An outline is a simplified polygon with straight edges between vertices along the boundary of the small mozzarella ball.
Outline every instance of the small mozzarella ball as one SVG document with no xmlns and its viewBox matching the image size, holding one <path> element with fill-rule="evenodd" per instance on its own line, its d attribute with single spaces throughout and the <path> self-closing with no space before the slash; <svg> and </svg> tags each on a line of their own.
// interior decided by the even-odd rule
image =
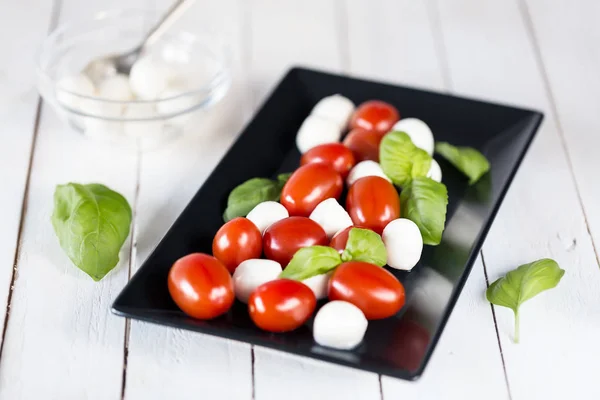
<svg viewBox="0 0 600 400">
<path fill-rule="evenodd" d="M 392 268 L 403 270 L 411 270 L 420 260 L 423 247 L 423 240 L 418 226 L 411 220 L 404 218 L 400 218 L 390 222 L 383 230 L 382 238 L 387 252 L 387 264 Z"/>
<path fill-rule="evenodd" d="M 325 304 L 318 312 L 315 317 L 313 325 L 313 336 L 315 341 L 320 345 L 342 350 L 349 350 L 354 348 L 360 344 L 364 336 L 368 326 L 368 322 L 363 313 L 358 307 L 348 302 L 337 300 Z"/>
<path fill-rule="evenodd" d="M 142 57 L 133 64 L 130 74 L 129 81 L 131 89 L 137 96 L 143 99 L 156 99 L 167 87 L 169 82 L 172 77 L 172 70 L 163 62 L 154 60 L 150 57 Z"/>
<path fill-rule="evenodd" d="M 144 119 L 153 118 L 157 117 L 158 114 L 156 113 L 155 108 L 152 104 L 139 103 L 135 104 L 130 104 L 126 109 L 123 115 L 124 119 L 140 119 L 140 121 L 124 121 L 124 132 L 127 136 L 140 138 L 145 137 L 158 137 L 162 135 L 163 131 L 163 121 L 155 120 L 144 121 Z"/>
<path fill-rule="evenodd" d="M 246 217 L 248 219 L 255 224 L 262 234 L 269 226 L 278 221 L 289 217 L 289 214 L 286 208 L 280 203 L 273 201 L 265 201 L 257 205 L 250 211 Z"/>
<path fill-rule="evenodd" d="M 441 169 L 439 165 L 435 159 L 432 159 L 430 168 L 426 176 L 431 179 L 437 182 L 441 182 L 442 178 L 442 173 Z"/>
<path fill-rule="evenodd" d="M 430 155 L 432 155 L 434 150 L 434 138 L 431 130 L 427 124 L 421 120 L 416 118 L 405 118 L 397 122 L 392 129 L 394 131 L 401 131 L 407 133 L 414 145 L 426 151 Z"/>
<path fill-rule="evenodd" d="M 121 111 L 120 106 L 102 101 L 95 101 L 89 100 L 82 104 L 84 109 L 82 111 L 95 117 L 83 117 L 85 132 L 86 135 L 91 137 L 107 139 L 111 136 L 117 136 L 121 134 L 123 129 L 123 124 L 119 121 L 108 120 L 105 118 L 119 118 L 121 115 Z"/>
<path fill-rule="evenodd" d="M 199 102 L 196 96 L 192 94 L 186 94 L 189 90 L 182 86 L 183 87 L 170 87 L 168 88 L 160 94 L 160 99 L 157 103 L 156 107 L 159 114 L 164 115 L 172 115 L 180 113 L 184 113 L 172 118 L 169 120 L 179 125 L 185 125 L 193 115 L 189 110 L 198 105 Z"/>
<path fill-rule="evenodd" d="M 339 142 L 341 138 L 341 131 L 337 123 L 317 116 L 310 115 L 305 119 L 298 132 L 296 138 L 296 144 L 301 153 L 304 153 L 314 147 L 322 144 Z"/>
<path fill-rule="evenodd" d="M 347 185 L 350 186 L 357 180 L 364 177 L 369 176 L 378 176 L 382 177 L 391 182 L 391 180 L 383 171 L 381 167 L 377 162 L 370 160 L 366 160 L 360 162 L 353 167 L 349 174 L 347 178 Z"/>
<path fill-rule="evenodd" d="M 69 108 L 81 111 L 81 106 L 85 103 L 85 99 L 80 98 L 70 93 L 85 96 L 94 96 L 96 92 L 94 85 L 90 79 L 85 75 L 80 74 L 76 75 L 64 77 L 57 82 L 57 101 L 62 105 Z M 68 93 L 64 91 L 72 92 Z"/>
<path fill-rule="evenodd" d="M 346 129 L 351 116 L 355 109 L 354 103 L 349 99 L 339 94 L 334 94 L 336 95 L 329 96 L 322 99 L 315 105 L 311 113 L 313 115 L 336 122 L 341 130 L 345 130 Z"/>
<path fill-rule="evenodd" d="M 117 74 L 106 79 L 101 82 L 98 89 L 98 94 L 100 98 L 121 102 L 126 102 L 132 100 L 134 96 L 129 84 L 129 80 L 127 76 L 121 74 Z M 113 105 L 119 108 L 120 112 L 124 111 L 125 105 L 116 103 Z"/>
<path fill-rule="evenodd" d="M 333 198 L 329 198 L 318 204 L 310 215 L 309 218 L 319 224 L 323 228 L 330 239 L 339 231 L 353 224 L 352 220 L 347 211 L 339 204 L 337 200 Z"/>
<path fill-rule="evenodd" d="M 328 293 L 328 286 L 329 280 L 333 272 L 317 275 L 301 281 L 312 290 L 317 300 L 319 300 L 327 297 Z"/>
<path fill-rule="evenodd" d="M 276 261 L 265 259 L 248 259 L 239 264 L 235 270 L 233 276 L 234 289 L 236 297 L 239 301 L 246 303 L 251 294 L 256 288 L 264 283 L 277 279 L 282 270 L 281 265 Z"/>
</svg>

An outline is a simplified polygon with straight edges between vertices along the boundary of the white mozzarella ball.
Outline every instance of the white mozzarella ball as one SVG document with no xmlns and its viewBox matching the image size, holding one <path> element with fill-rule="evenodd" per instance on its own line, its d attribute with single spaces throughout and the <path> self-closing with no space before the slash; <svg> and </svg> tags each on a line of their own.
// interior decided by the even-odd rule
<svg viewBox="0 0 600 400">
<path fill-rule="evenodd" d="M 366 160 L 360 162 L 353 167 L 349 173 L 346 181 L 348 186 L 350 186 L 356 181 L 361 178 L 368 176 L 378 176 L 382 177 L 391 182 L 390 178 L 386 176 L 381 167 L 377 162 L 370 160 Z"/>
<path fill-rule="evenodd" d="M 150 118 L 156 118 L 158 115 L 153 104 L 137 103 L 135 104 L 130 104 L 126 109 L 123 115 L 124 119 L 132 119 L 134 120 L 124 122 L 124 132 L 127 136 L 139 138 L 156 138 L 161 136 L 163 132 L 163 121 L 159 120 L 143 120 Z M 139 121 L 135 121 L 135 119 L 140 119 Z"/>
<path fill-rule="evenodd" d="M 312 290 L 317 300 L 322 299 L 327 297 L 328 293 L 328 286 L 329 280 L 333 272 L 317 275 L 301 281 Z"/>
<path fill-rule="evenodd" d="M 342 350 L 349 350 L 354 348 L 360 344 L 364 336 L 368 326 L 368 322 L 362 311 L 356 306 L 348 302 L 337 300 L 325 304 L 318 312 L 315 317 L 313 325 L 313 336 L 315 341 L 320 345 Z"/>
<path fill-rule="evenodd" d="M 352 220 L 347 211 L 339 204 L 337 200 L 333 198 L 329 198 L 318 204 L 310 215 L 309 218 L 319 224 L 323 228 L 330 239 L 339 231 L 353 224 Z"/>
<path fill-rule="evenodd" d="M 336 95 L 329 96 L 322 99 L 316 104 L 311 113 L 313 115 L 336 122 L 341 130 L 345 130 L 352 114 L 355 110 L 355 105 L 351 100 L 339 94 L 334 94 Z"/>
<path fill-rule="evenodd" d="M 248 259 L 239 264 L 235 270 L 233 276 L 234 290 L 237 299 L 246 304 L 251 294 L 256 288 L 264 283 L 277 279 L 282 270 L 281 265 L 276 261 L 265 259 Z"/>
<path fill-rule="evenodd" d="M 193 115 L 189 110 L 199 104 L 197 97 L 192 94 L 186 94 L 189 90 L 182 86 L 180 87 L 170 87 L 161 93 L 159 100 L 156 107 L 159 114 L 164 115 L 172 115 L 180 113 L 184 113 L 171 118 L 170 121 L 182 126 L 186 124 Z"/>
<path fill-rule="evenodd" d="M 85 74 L 79 74 L 77 75 L 62 77 L 57 84 L 57 92 L 56 97 L 58 102 L 65 107 L 80 111 L 82 111 L 82 106 L 85 106 L 85 100 L 76 95 L 89 96 L 94 96 L 96 92 L 94 85 L 90 79 Z"/>
<path fill-rule="evenodd" d="M 435 159 L 432 159 L 430 168 L 426 176 L 431 179 L 437 182 L 441 182 L 442 178 L 442 173 L 441 169 L 439 165 Z"/>
<path fill-rule="evenodd" d="M 392 268 L 403 270 L 410 270 L 417 264 L 421 257 L 423 246 L 423 240 L 418 226 L 411 220 L 404 218 L 400 218 L 392 221 L 385 227 L 382 234 L 382 238 L 387 252 L 387 264 Z"/>
<path fill-rule="evenodd" d="M 98 94 L 100 98 L 121 102 L 126 102 L 132 100 L 134 96 L 131 90 L 128 77 L 122 74 L 117 74 L 106 79 L 101 82 L 98 89 Z M 124 110 L 125 106 L 124 104 L 113 103 L 114 109 L 119 109 L 119 114 Z"/>
<path fill-rule="evenodd" d="M 137 96 L 143 99 L 156 99 L 167 87 L 169 82 L 172 78 L 173 72 L 164 62 L 152 59 L 151 57 L 142 57 L 133 64 L 130 74 L 129 81 L 131 89 Z"/>
<path fill-rule="evenodd" d="M 332 121 L 316 116 L 310 115 L 305 119 L 298 132 L 296 138 L 296 144 L 301 153 L 304 153 L 314 147 L 322 144 L 339 142 L 341 138 L 341 131 L 338 124 Z"/>
<path fill-rule="evenodd" d="M 279 203 L 274 201 L 265 201 L 255 206 L 248 214 L 246 218 L 253 222 L 262 233 L 270 226 L 274 223 L 278 221 L 289 217 L 289 213 L 285 207 Z"/>
<path fill-rule="evenodd" d="M 122 122 L 109 120 L 104 118 L 119 118 L 121 115 L 121 110 L 119 106 L 101 101 L 95 101 L 89 100 L 84 103 L 84 112 L 97 117 L 84 117 L 83 119 L 86 136 L 104 139 L 110 139 L 110 137 L 118 136 L 122 134 L 123 128 Z"/>
<path fill-rule="evenodd" d="M 431 130 L 427 124 L 421 120 L 416 118 L 404 118 L 399 121 L 393 126 L 392 130 L 397 131 L 401 131 L 407 133 L 414 145 L 426 151 L 430 155 L 432 155 L 434 150 L 434 138 Z"/>
</svg>

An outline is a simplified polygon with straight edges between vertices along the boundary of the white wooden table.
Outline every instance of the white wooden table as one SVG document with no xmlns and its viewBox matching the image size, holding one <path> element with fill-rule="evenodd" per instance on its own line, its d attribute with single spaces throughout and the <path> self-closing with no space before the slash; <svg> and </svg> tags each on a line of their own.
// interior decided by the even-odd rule
<svg viewBox="0 0 600 400">
<path fill-rule="evenodd" d="M 180 23 L 191 30 L 214 27 L 225 31 L 234 54 L 235 85 L 213 118 L 197 128 L 198 134 L 159 151 L 138 157 L 102 147 L 67 130 L 48 106 L 40 102 L 35 86 L 34 54 L 52 26 L 121 3 L 166 8 L 170 1 L 34 0 L 0 0 L 0 169 L 2 222 L 0 226 L 0 309 L 7 317 L 0 317 L 0 399 L 303 399 L 600 399 L 600 273 L 597 250 L 600 245 L 600 185 L 596 176 L 600 163 L 600 2 L 592 0 L 379 0 L 241 0 L 199 1 Z M 108 311 L 114 298 L 199 187 L 273 85 L 289 66 L 297 64 L 541 109 L 546 119 L 510 190 L 425 374 L 418 382 L 412 383 L 310 360 L 250 345 L 118 318 Z M 71 265 L 59 247 L 50 223 L 54 185 L 67 182 L 101 182 L 123 193 L 135 207 L 135 225 L 124 262 L 97 284 Z M 553 257 L 567 273 L 558 287 L 527 303 L 522 309 L 521 344 L 512 343 L 513 316 L 509 310 L 490 306 L 484 299 L 485 285 L 516 266 L 543 257 Z"/>
</svg>

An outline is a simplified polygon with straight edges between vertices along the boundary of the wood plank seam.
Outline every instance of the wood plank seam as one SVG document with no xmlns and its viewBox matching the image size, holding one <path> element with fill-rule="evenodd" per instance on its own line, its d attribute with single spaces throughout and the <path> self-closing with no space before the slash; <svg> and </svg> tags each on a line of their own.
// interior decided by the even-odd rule
<svg viewBox="0 0 600 400">
<path fill-rule="evenodd" d="M 524 0 L 517 0 L 521 16 L 522 16 L 526 32 L 532 45 L 534 52 L 534 59 L 542 80 L 543 87 L 552 113 L 551 117 L 555 122 L 559 136 L 560 141 L 575 189 L 577 198 L 584 218 L 585 226 L 593 248 L 598 267 L 600 268 L 600 258 L 590 227 L 588 218 L 581 194 L 581 191 L 574 170 L 573 164 L 563 128 L 559 116 L 558 110 L 545 65 L 544 65 L 540 47 L 535 30 L 529 8 Z"/>
<path fill-rule="evenodd" d="M 35 119 L 27 169 L 26 178 L 23 194 L 16 243 L 12 272 L 7 299 L 7 304 L 5 313 L 4 324 L 0 341 L 0 359 L 1 359 L 4 347 L 5 339 L 10 318 L 10 310 L 14 289 L 15 280 L 17 275 L 19 258 L 21 250 L 22 236 L 25 217 L 27 210 L 28 199 L 32 168 L 40 125 L 41 116 L 43 105 L 42 99 L 39 94 L 36 108 Z M 62 0 L 54 0 L 48 27 L 48 33 L 52 32 L 57 25 L 62 7 Z"/>
</svg>

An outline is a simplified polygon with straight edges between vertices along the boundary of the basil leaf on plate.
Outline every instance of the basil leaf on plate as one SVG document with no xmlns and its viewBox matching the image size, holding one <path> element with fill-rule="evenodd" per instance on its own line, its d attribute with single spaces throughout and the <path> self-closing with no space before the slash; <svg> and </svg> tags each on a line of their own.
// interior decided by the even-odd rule
<svg viewBox="0 0 600 400">
<path fill-rule="evenodd" d="M 435 146 L 435 151 L 446 159 L 459 170 L 469 178 L 469 184 L 471 185 L 475 183 L 490 169 L 490 165 L 487 159 L 476 149 L 468 147 L 457 147 L 445 142 L 438 142 Z"/>
<path fill-rule="evenodd" d="M 432 245 L 436 245 L 440 243 L 445 224 L 448 196 L 446 186 L 442 183 L 437 182 L 425 177 L 416 177 L 402 190 L 400 197 L 402 217 L 410 219 L 418 226 L 422 236 L 424 244 Z"/>
<path fill-rule="evenodd" d="M 73 183 L 63 185 L 57 185 L 54 195 L 54 211 L 51 219 L 54 230 L 59 240 L 60 246 L 75 265 L 97 282 L 116 266 L 119 260 L 119 252 L 129 234 L 132 217 L 132 211 L 126 199 L 118 193 L 101 184 L 89 184 L 85 185 Z"/>
<path fill-rule="evenodd" d="M 412 179 L 417 177 L 426 176 L 430 167 L 432 158 L 427 152 L 415 146 L 412 142 L 407 133 L 397 131 L 386 134 L 381 141 L 379 153 L 380 164 L 384 172 L 392 181 L 395 185 L 403 187 L 409 183 Z"/>
<path fill-rule="evenodd" d="M 291 172 L 287 173 L 282 173 L 277 176 L 277 180 L 280 184 L 283 188 L 283 186 L 289 179 L 293 173 Z"/>
<path fill-rule="evenodd" d="M 556 287 L 566 271 L 561 269 L 555 261 L 551 259 L 541 259 L 531 263 L 522 265 L 516 269 L 507 273 L 504 277 L 500 278 L 491 284 L 486 291 L 486 298 L 493 304 L 509 308 L 513 310 L 515 318 L 515 331 L 514 340 L 517 344 L 519 340 L 519 308 L 521 304 L 546 290 Z"/>
<path fill-rule="evenodd" d="M 343 262 L 337 250 L 327 246 L 310 246 L 298 250 L 294 255 L 292 259 L 280 275 L 280 278 L 285 278 L 302 281 L 311 277 L 329 272 Z"/>
<path fill-rule="evenodd" d="M 349 233 L 346 247 L 341 256 L 342 261 L 361 261 L 377 265 L 378 266 L 384 266 L 387 262 L 387 254 L 385 246 L 380 235 L 373 231 L 368 229 L 352 228 Z"/>
<path fill-rule="evenodd" d="M 253 178 L 235 187 L 229 195 L 227 203 L 227 207 L 223 215 L 223 219 L 227 222 L 237 217 L 245 217 L 257 204 L 267 201 L 277 201 L 279 197 L 283 185 L 276 181 L 265 178 Z"/>
</svg>

